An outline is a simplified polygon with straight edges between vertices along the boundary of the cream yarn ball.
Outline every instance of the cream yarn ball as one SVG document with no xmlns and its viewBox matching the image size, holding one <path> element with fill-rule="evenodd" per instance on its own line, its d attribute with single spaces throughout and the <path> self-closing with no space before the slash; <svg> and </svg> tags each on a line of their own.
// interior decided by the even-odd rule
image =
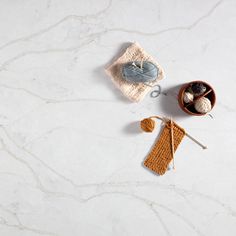
<svg viewBox="0 0 236 236">
<path fill-rule="evenodd" d="M 194 106 L 197 112 L 198 111 L 200 113 L 205 113 L 209 112 L 212 108 L 211 103 L 209 99 L 205 97 L 203 97 L 199 98 L 195 103 Z"/>
<path fill-rule="evenodd" d="M 194 97 L 194 95 L 193 94 L 189 92 L 185 92 L 183 98 L 183 99 L 185 103 L 189 103 L 193 101 Z"/>
</svg>

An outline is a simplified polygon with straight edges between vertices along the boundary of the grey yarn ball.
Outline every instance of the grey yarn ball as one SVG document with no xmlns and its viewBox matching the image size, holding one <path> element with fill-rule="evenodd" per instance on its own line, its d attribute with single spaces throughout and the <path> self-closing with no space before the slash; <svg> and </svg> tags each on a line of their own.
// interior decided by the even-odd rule
<svg viewBox="0 0 236 236">
<path fill-rule="evenodd" d="M 206 92 L 206 87 L 201 83 L 194 83 L 191 85 L 191 89 L 194 95 L 195 96 L 199 96 Z"/>
<path fill-rule="evenodd" d="M 137 61 L 133 61 L 135 62 L 129 62 L 123 65 L 122 70 L 122 75 L 124 79 L 125 80 L 129 82 L 136 83 L 142 83 L 155 81 L 157 79 L 159 70 L 158 70 L 157 66 L 152 63 L 148 61 L 142 61 L 144 62 Z"/>
</svg>

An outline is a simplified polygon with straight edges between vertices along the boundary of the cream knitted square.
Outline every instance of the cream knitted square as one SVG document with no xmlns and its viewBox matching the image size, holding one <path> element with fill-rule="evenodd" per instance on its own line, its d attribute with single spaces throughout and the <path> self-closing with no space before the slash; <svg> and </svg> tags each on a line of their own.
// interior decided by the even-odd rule
<svg viewBox="0 0 236 236">
<path fill-rule="evenodd" d="M 137 102 L 141 101 L 150 90 L 152 86 L 156 85 L 160 79 L 162 79 L 164 75 L 163 70 L 159 64 L 148 54 L 147 54 L 141 46 L 137 43 L 133 43 L 132 45 L 127 48 L 123 55 L 117 59 L 114 63 L 107 68 L 106 67 L 106 72 L 111 78 L 114 84 L 120 89 L 123 94 L 133 102 Z M 126 63 L 132 61 L 149 61 L 153 63 L 157 66 L 159 70 L 157 79 L 153 82 L 149 83 L 150 86 L 146 85 L 142 83 L 132 83 L 128 82 L 123 79 L 121 71 L 122 71 L 122 65 Z"/>
</svg>

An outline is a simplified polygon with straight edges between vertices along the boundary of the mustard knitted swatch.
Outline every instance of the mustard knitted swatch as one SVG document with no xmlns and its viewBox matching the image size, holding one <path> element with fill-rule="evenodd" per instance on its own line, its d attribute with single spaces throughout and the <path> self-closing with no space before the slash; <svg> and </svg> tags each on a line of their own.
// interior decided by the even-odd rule
<svg viewBox="0 0 236 236">
<path fill-rule="evenodd" d="M 171 125 L 169 120 L 165 125 L 158 140 L 156 142 L 154 146 L 148 156 L 144 162 L 144 164 L 146 167 L 160 175 L 163 175 L 166 171 L 170 162 L 173 159 L 171 141 Z M 174 122 L 173 121 L 173 125 L 174 147 L 174 151 L 176 151 L 179 144 L 180 144 L 182 140 L 185 135 L 185 130 L 179 126 Z"/>
<path fill-rule="evenodd" d="M 162 79 L 164 75 L 163 70 L 159 64 L 147 53 L 144 50 L 138 43 L 133 43 L 132 45 L 127 48 L 123 55 L 120 57 L 111 65 L 105 70 L 107 74 L 111 77 L 111 79 L 116 86 L 120 89 L 124 96 L 125 96 L 134 102 L 138 102 L 142 100 L 149 91 L 150 91 L 151 87 L 157 84 L 158 80 Z M 131 83 L 124 80 L 122 76 L 122 67 L 125 63 L 129 62 L 133 62 L 131 61 L 149 61 L 156 65 L 157 66 L 159 70 L 157 79 L 153 82 L 149 83 L 150 86 L 147 85 L 142 83 Z"/>
</svg>

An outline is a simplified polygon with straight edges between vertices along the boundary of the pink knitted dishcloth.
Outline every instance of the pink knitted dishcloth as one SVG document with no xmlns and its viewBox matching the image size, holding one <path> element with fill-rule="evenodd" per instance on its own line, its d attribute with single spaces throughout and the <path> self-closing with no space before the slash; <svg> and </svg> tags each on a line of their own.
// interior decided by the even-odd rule
<svg viewBox="0 0 236 236">
<path fill-rule="evenodd" d="M 150 90 L 152 86 L 156 85 L 159 80 L 163 78 L 164 75 L 163 70 L 159 64 L 148 54 L 147 54 L 141 46 L 137 43 L 133 43 L 132 45 L 127 48 L 123 55 L 120 57 L 111 65 L 105 70 L 107 74 L 111 77 L 111 79 L 116 86 L 120 89 L 124 96 L 125 96 L 134 102 L 138 102 L 141 101 Z M 159 71 L 157 79 L 153 82 L 147 84 L 151 85 L 149 86 L 142 83 L 131 83 L 124 80 L 121 73 L 122 67 L 122 65 L 126 63 L 133 61 L 149 61 L 153 63 L 158 67 Z"/>
</svg>

